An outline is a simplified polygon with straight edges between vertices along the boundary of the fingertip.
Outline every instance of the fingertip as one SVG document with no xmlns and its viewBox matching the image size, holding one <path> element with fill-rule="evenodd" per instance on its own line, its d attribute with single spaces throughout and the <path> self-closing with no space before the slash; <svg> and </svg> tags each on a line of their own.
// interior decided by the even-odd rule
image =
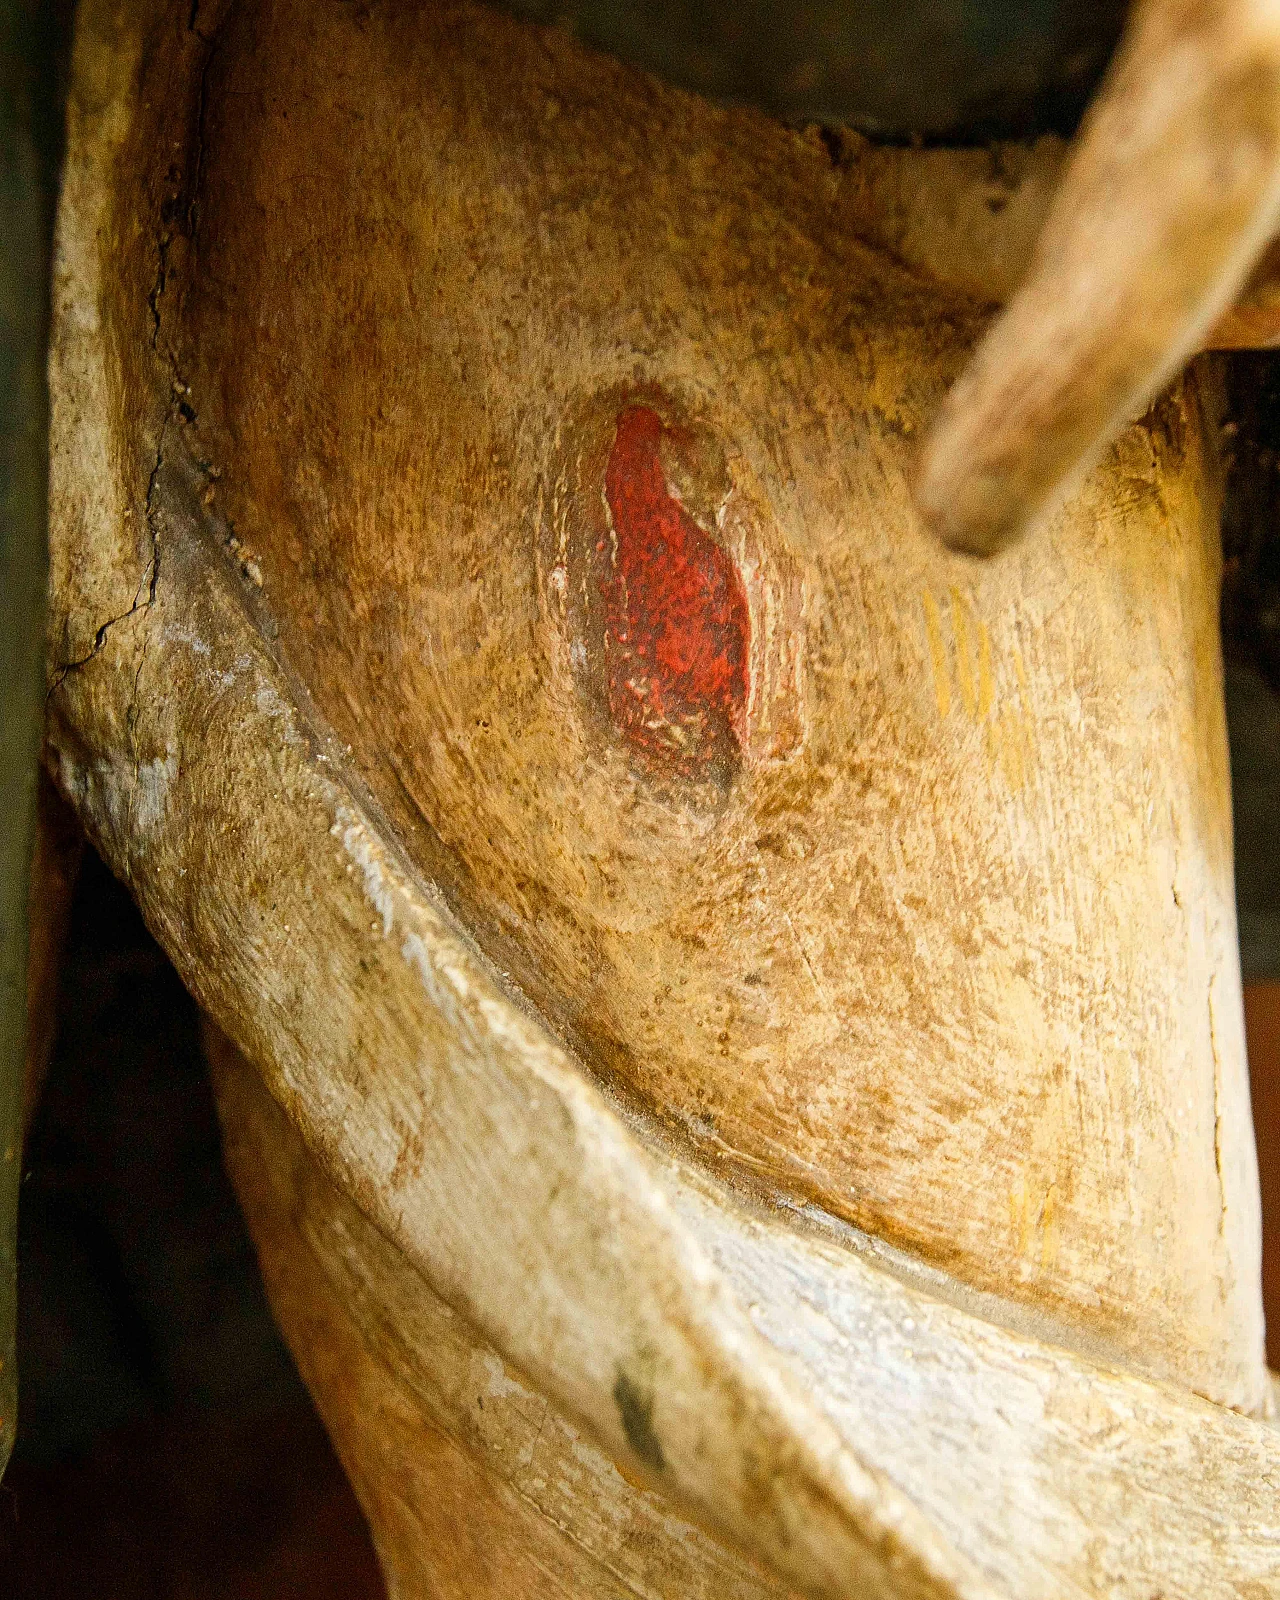
<svg viewBox="0 0 1280 1600">
<path fill-rule="evenodd" d="M 945 424 L 927 438 L 913 490 L 914 505 L 924 526 L 939 543 L 952 552 L 988 560 L 1021 540 L 1030 522 L 1029 513 L 1006 480 L 974 463 L 958 463 Z"/>
</svg>

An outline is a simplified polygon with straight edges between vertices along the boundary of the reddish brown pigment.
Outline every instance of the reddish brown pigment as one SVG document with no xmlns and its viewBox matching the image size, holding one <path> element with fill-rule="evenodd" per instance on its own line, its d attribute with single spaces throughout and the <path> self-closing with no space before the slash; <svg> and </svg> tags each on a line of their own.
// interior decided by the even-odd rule
<svg viewBox="0 0 1280 1600">
<path fill-rule="evenodd" d="M 615 726 L 638 753 L 691 776 L 737 758 L 744 737 L 748 682 L 749 613 L 740 576 L 727 554 L 668 490 L 659 451 L 665 425 L 653 410 L 636 405 L 620 413 L 606 472 L 605 491 L 613 529 L 612 545 L 601 544 L 609 709 Z"/>
</svg>

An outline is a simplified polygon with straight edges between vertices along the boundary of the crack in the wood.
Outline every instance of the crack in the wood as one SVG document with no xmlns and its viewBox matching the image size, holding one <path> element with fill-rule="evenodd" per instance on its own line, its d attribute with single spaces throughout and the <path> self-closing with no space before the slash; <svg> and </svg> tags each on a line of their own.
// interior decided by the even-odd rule
<svg viewBox="0 0 1280 1600">
<path fill-rule="evenodd" d="M 169 282 L 169 254 L 173 237 L 169 221 L 171 203 L 175 205 L 181 190 L 181 173 L 173 179 L 171 201 L 162 206 L 160 231 L 156 235 L 157 269 L 146 299 L 152 322 L 151 348 L 164 359 L 170 372 L 171 396 L 160 430 L 155 459 L 148 477 L 144 503 L 144 517 L 150 540 L 150 557 L 129 608 L 103 621 L 96 631 L 91 649 L 82 656 L 58 666 L 46 692 L 46 703 L 70 674 L 83 668 L 100 654 L 113 628 L 155 603 L 160 571 L 159 513 L 155 503 L 159 477 L 164 464 L 167 436 L 175 415 L 183 422 L 195 422 L 197 413 L 188 400 L 191 390 L 182 375 L 175 351 L 167 339 L 162 342 L 163 322 L 160 303 Z M 216 37 L 204 34 L 198 27 L 199 0 L 192 0 L 187 29 L 206 47 L 200 75 L 195 124 L 195 155 L 190 196 L 185 213 L 186 234 L 194 247 L 199 189 L 203 173 L 209 72 L 216 49 Z M 131 730 L 136 723 L 138 693 L 148 643 L 145 637 L 134 680 L 134 693 L 127 719 Z"/>
<path fill-rule="evenodd" d="M 84 667 L 100 653 L 111 630 L 122 622 L 154 604 L 159 577 L 159 541 L 154 519 L 153 500 L 157 479 L 163 463 L 163 449 L 171 414 L 163 423 L 155 462 L 149 475 L 144 514 L 151 540 L 151 554 L 130 606 L 101 624 L 96 631 L 91 649 L 84 655 L 58 667 L 46 693 L 46 703 L 70 674 Z"/>
<path fill-rule="evenodd" d="M 157 484 L 164 460 L 165 443 L 173 413 L 172 407 L 162 423 L 155 461 L 149 476 L 145 502 L 144 513 L 151 541 L 151 554 L 147 584 L 147 598 L 140 608 L 135 597 L 135 609 L 148 609 L 155 604 L 160 570 L 160 542 L 158 526 L 158 512 L 154 504 Z M 140 680 L 147 653 L 150 635 L 149 631 L 144 633 L 134 680 L 133 693 L 127 719 L 131 740 L 136 726 Z"/>
<path fill-rule="evenodd" d="M 214 41 L 214 36 L 203 33 L 198 25 L 199 15 L 199 0 L 191 0 L 187 24 L 187 30 L 207 45 L 212 45 Z"/>
<path fill-rule="evenodd" d="M 206 52 L 200 75 L 195 124 L 195 163 L 186 217 L 188 236 L 194 248 L 197 229 L 197 216 L 199 192 L 202 181 L 206 138 L 205 134 L 207 113 L 209 75 L 217 48 L 216 37 L 205 36 L 194 26 L 198 8 L 198 0 L 193 0 L 190 29 L 206 46 Z"/>
</svg>

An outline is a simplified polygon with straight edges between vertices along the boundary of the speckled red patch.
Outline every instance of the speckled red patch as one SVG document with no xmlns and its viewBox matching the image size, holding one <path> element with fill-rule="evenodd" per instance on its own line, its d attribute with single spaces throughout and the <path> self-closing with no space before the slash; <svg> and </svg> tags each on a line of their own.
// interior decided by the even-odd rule
<svg viewBox="0 0 1280 1600">
<path fill-rule="evenodd" d="M 738 757 L 744 736 L 748 685 L 749 612 L 741 577 L 726 552 L 693 518 L 668 489 L 659 449 L 665 426 L 653 409 L 633 405 L 620 413 L 606 471 L 605 489 L 613 536 L 600 547 L 605 569 L 600 585 L 605 604 L 605 647 L 610 718 L 636 751 L 692 777 Z"/>
</svg>

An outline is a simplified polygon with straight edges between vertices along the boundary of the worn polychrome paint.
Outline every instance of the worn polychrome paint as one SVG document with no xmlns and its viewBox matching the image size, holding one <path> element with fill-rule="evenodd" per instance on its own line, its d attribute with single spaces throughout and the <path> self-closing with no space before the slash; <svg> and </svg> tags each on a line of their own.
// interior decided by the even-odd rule
<svg viewBox="0 0 1280 1600">
<path fill-rule="evenodd" d="M 632 405 L 621 412 L 604 482 L 612 537 L 599 539 L 610 717 L 627 743 L 643 758 L 694 776 L 711 760 L 737 760 L 744 739 L 748 690 L 749 613 L 742 580 L 729 555 L 680 503 L 667 484 L 659 449 L 667 430 L 655 410 Z"/>
</svg>

